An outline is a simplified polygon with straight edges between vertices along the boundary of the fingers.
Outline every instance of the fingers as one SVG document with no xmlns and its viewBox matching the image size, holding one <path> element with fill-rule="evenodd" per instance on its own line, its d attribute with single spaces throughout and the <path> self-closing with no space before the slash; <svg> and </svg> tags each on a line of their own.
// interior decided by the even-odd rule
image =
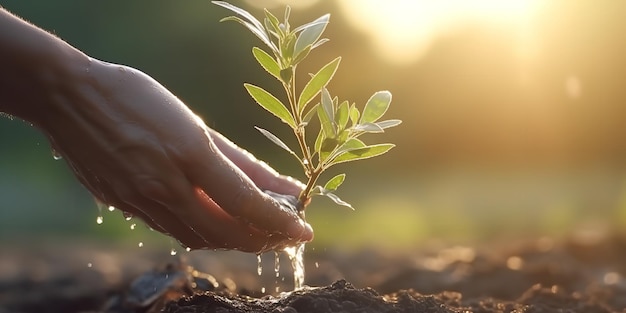
<svg viewBox="0 0 626 313">
<path fill-rule="evenodd" d="M 117 189 L 125 189 L 122 192 L 116 191 L 106 182 L 99 181 L 93 177 L 86 177 L 77 172 L 78 179 L 102 202 L 105 203 L 142 220 L 151 228 L 164 234 L 175 237 L 183 246 L 193 249 L 208 248 L 208 243 L 199 236 L 166 207 L 159 203 L 147 197 L 142 196 L 133 186 L 127 186 Z"/>
<path fill-rule="evenodd" d="M 312 239 L 312 231 L 309 225 L 300 219 L 295 212 L 282 206 L 276 201 L 257 188 L 252 180 L 220 152 L 215 145 L 209 143 L 210 154 L 203 156 L 203 162 L 194 162 L 194 167 L 189 174 L 190 181 L 204 191 L 216 203 L 229 214 L 250 223 L 259 229 L 266 232 L 283 234 L 289 238 L 307 241 Z"/>
<path fill-rule="evenodd" d="M 256 159 L 252 154 L 236 145 L 231 141 L 216 131 L 209 128 L 209 134 L 210 134 L 216 147 L 231 161 L 249 177 L 255 183 L 257 187 L 263 190 L 270 190 L 278 193 L 296 196 L 305 188 L 304 184 L 291 177 L 281 175 L 267 164 Z"/>
</svg>

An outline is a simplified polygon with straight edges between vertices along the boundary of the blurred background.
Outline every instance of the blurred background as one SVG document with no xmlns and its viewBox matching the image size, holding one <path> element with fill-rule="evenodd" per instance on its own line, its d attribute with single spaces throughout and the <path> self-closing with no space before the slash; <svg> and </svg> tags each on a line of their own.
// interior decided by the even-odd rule
<svg viewBox="0 0 626 313">
<path fill-rule="evenodd" d="M 281 17 L 286 2 L 292 6 L 292 25 L 299 25 L 331 12 L 331 22 L 324 35 L 331 40 L 311 54 L 300 70 L 312 73 L 338 55 L 344 57 L 338 72 L 329 86 L 331 93 L 362 105 L 377 90 L 391 90 L 394 100 L 386 117 L 403 119 L 404 123 L 382 135 L 369 137 L 369 142 L 394 142 L 398 147 L 381 157 L 331 168 L 329 176 L 345 171 L 348 178 L 337 194 L 355 206 L 355 212 L 336 206 L 326 199 L 316 199 L 306 213 L 317 234 L 312 247 L 340 246 L 352 249 L 372 244 L 406 248 L 434 239 L 455 242 L 560 235 L 579 229 L 613 230 L 626 228 L 626 57 L 626 1 L 457 0 L 431 1 L 411 0 L 253 0 L 232 2 L 260 16 L 264 6 Z M 291 157 L 261 136 L 252 126 L 258 125 L 288 139 L 291 131 L 254 103 L 241 85 L 247 81 L 278 92 L 279 85 L 254 62 L 250 48 L 263 45 L 239 24 L 217 22 L 231 13 L 204 0 L 170 1 L 138 0 L 80 1 L 36 1 L 0 0 L 0 5 L 60 37 L 95 58 L 136 67 L 157 79 L 196 111 L 211 126 L 284 173 L 302 178 L 299 167 Z M 156 245 L 172 245 L 167 237 L 148 231 L 139 221 L 125 221 L 120 212 L 103 211 L 104 223 L 97 225 L 98 209 L 91 196 L 77 183 L 64 161 L 54 160 L 46 138 L 19 120 L 0 119 L 0 242 L 9 243 L 54 241 L 81 238 L 98 242 L 152 242 Z"/>
</svg>

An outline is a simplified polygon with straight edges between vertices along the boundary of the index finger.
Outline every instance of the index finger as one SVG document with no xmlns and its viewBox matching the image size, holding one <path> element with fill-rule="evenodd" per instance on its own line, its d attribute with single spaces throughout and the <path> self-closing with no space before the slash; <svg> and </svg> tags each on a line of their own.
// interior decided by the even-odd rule
<svg viewBox="0 0 626 313">
<path fill-rule="evenodd" d="M 270 190 L 277 193 L 286 194 L 296 196 L 305 188 L 304 184 L 294 178 L 282 175 L 272 168 L 266 163 L 255 158 L 253 154 L 241 148 L 224 136 L 218 132 L 212 129 L 208 129 L 210 135 L 215 145 L 221 152 L 250 178 L 254 182 L 256 186 L 263 190 Z"/>
</svg>

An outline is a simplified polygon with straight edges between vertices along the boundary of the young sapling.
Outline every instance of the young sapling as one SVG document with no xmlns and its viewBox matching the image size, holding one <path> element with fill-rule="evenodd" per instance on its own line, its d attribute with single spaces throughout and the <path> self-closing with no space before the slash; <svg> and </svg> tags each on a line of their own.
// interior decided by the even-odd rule
<svg viewBox="0 0 626 313">
<path fill-rule="evenodd" d="M 330 15 L 326 14 L 311 22 L 294 28 L 289 24 L 290 6 L 286 7 L 282 22 L 268 10 L 264 10 L 263 23 L 247 11 L 223 1 L 212 1 L 217 5 L 230 10 L 236 14 L 222 19 L 221 21 L 235 21 L 243 25 L 264 43 L 269 53 L 258 47 L 253 47 L 252 54 L 259 64 L 283 86 L 285 94 L 280 97 L 275 96 L 261 87 L 247 83 L 243 84 L 251 97 L 262 107 L 277 117 L 292 129 L 298 144 L 297 153 L 281 139 L 267 130 L 260 127 L 254 127 L 271 141 L 294 156 L 302 167 L 306 180 L 306 186 L 298 198 L 298 214 L 304 218 L 304 208 L 313 196 L 323 195 L 340 205 L 352 208 L 350 204 L 342 200 L 334 193 L 347 176 L 343 173 L 334 176 L 322 185 L 318 184 L 321 174 L 336 164 L 374 157 L 385 153 L 395 146 L 390 143 L 366 144 L 359 136 L 369 133 L 383 133 L 385 129 L 399 125 L 401 121 L 397 119 L 380 120 L 390 106 L 392 96 L 389 91 L 379 91 L 374 93 L 366 103 L 361 112 L 354 103 L 345 100 L 341 101 L 329 93 L 327 86 L 339 67 L 341 57 L 335 58 L 309 77 L 303 88 L 297 88 L 298 66 L 312 51 L 329 40 L 321 37 L 329 22 Z M 313 116 L 317 116 L 320 125 L 314 140 L 307 140 L 307 130 L 312 132 L 311 123 Z"/>
</svg>

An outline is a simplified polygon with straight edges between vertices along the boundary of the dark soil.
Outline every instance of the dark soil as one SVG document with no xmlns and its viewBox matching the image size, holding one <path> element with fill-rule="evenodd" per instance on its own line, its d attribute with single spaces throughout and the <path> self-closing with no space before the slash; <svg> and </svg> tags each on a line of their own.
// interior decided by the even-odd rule
<svg viewBox="0 0 626 313">
<path fill-rule="evenodd" d="M 281 278 L 275 278 L 273 270 L 273 255 L 268 253 L 264 258 L 264 274 L 257 277 L 255 257 L 241 253 L 211 252 L 197 252 L 187 255 L 181 263 L 170 257 L 163 257 L 164 252 L 142 253 L 76 245 L 66 251 L 50 251 L 26 252 L 16 248 L 14 253 L 0 255 L 0 313 L 35 312 L 108 312 L 113 313 L 158 312 L 178 313 L 195 312 L 374 312 L 534 312 L 626 312 L 626 236 L 592 233 L 579 235 L 557 241 L 546 238 L 514 244 L 484 246 L 477 248 L 463 246 L 422 248 L 417 251 L 400 253 L 372 249 L 349 253 L 338 251 L 306 251 L 307 284 L 313 286 L 289 293 L 262 294 L 260 288 L 288 290 L 291 284 L 287 262 L 282 260 Z M 170 264 L 155 266 L 155 259 L 164 259 Z M 202 272 L 190 270 L 189 263 Z"/>
</svg>

